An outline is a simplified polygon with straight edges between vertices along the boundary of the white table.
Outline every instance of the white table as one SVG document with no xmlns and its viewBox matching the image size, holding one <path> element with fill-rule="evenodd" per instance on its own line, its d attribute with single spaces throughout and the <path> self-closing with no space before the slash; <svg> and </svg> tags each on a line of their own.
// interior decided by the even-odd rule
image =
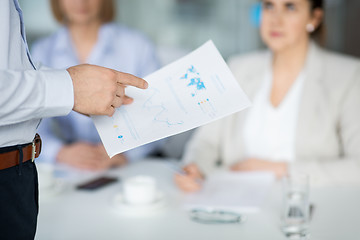
<svg viewBox="0 0 360 240">
<path fill-rule="evenodd" d="M 159 187 L 167 196 L 167 206 L 156 214 L 146 216 L 131 216 L 124 214 L 110 203 L 114 195 L 121 191 L 121 182 L 106 187 L 93 192 L 88 192 L 76 190 L 74 181 L 58 195 L 43 197 L 40 202 L 40 209 L 36 239 L 41 240 L 64 239 L 68 240 L 93 239 L 157 240 L 196 239 L 202 240 L 221 239 L 232 240 L 249 239 L 253 240 L 286 239 L 279 229 L 279 222 L 281 195 L 279 184 L 274 186 L 260 213 L 247 214 L 247 221 L 243 224 L 209 225 L 193 222 L 182 208 L 181 199 L 183 195 L 175 186 L 173 182 L 173 173 L 164 167 L 158 160 L 146 160 L 131 165 L 127 167 L 106 172 L 107 176 L 117 176 L 123 179 L 130 176 L 141 174 L 154 176 L 157 180 Z M 360 188 L 350 188 L 324 188 L 312 189 L 310 199 L 315 205 L 315 210 L 311 225 L 311 239 L 318 240 L 360 240 Z"/>
</svg>

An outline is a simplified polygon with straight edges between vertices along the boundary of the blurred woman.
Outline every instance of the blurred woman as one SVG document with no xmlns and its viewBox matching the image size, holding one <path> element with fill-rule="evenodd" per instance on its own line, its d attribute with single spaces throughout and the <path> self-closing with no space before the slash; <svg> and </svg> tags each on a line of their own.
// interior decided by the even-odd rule
<svg viewBox="0 0 360 240">
<path fill-rule="evenodd" d="M 63 69 L 82 63 L 94 64 L 130 73 L 142 77 L 156 70 L 159 66 L 153 45 L 142 33 L 114 23 L 115 10 L 114 2 L 110 0 L 51 0 L 51 6 L 56 20 L 64 26 L 55 33 L 33 44 L 32 55 L 34 59 L 49 67 Z M 48 119 L 44 119 L 40 125 L 39 132 L 45 141 L 41 158 L 47 161 L 56 161 L 80 168 L 93 170 L 104 169 L 126 163 L 128 159 L 138 159 L 144 157 L 157 147 L 158 143 L 153 143 L 118 155 L 110 159 L 101 143 L 99 136 L 90 118 L 72 111 L 68 116 Z"/>
<path fill-rule="evenodd" d="M 229 61 L 229 65 L 240 84 L 253 102 L 253 106 L 247 110 L 198 129 L 188 146 L 184 158 L 187 175 L 176 175 L 175 180 L 178 186 L 185 191 L 195 191 L 201 188 L 199 179 L 219 169 L 235 171 L 271 171 L 279 178 L 295 169 L 310 174 L 312 185 L 360 183 L 360 111 L 360 62 L 352 58 L 329 52 L 321 48 L 311 39 L 321 32 L 324 12 L 323 1 L 319 0 L 262 0 L 261 36 L 269 51 L 258 52 L 245 56 L 236 56 Z"/>
</svg>

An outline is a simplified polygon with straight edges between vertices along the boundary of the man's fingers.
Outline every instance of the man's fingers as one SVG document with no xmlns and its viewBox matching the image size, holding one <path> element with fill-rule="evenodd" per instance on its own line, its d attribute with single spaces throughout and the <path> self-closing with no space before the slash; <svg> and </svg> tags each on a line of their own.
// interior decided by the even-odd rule
<svg viewBox="0 0 360 240">
<path fill-rule="evenodd" d="M 110 117 L 112 117 L 115 112 L 115 110 L 114 106 L 110 106 L 106 112 L 105 114 Z"/>
<path fill-rule="evenodd" d="M 116 108 L 120 107 L 123 103 L 123 98 L 122 97 L 118 97 L 116 96 L 113 101 L 112 105 L 115 109 Z"/>
<path fill-rule="evenodd" d="M 148 83 L 144 80 L 133 75 L 116 71 L 116 78 L 118 83 L 126 85 L 134 86 L 138 88 L 145 89 L 148 87 Z"/>
<path fill-rule="evenodd" d="M 132 102 L 132 99 L 125 97 L 125 85 L 134 86 L 141 89 L 145 89 L 148 87 L 148 83 L 144 80 L 130 74 L 119 72 L 118 71 L 101 67 L 92 65 L 79 65 L 67 69 L 73 81 L 74 97 L 74 105 L 73 110 L 84 114 L 105 115 L 111 116 L 115 113 L 115 108 L 119 107 L 123 104 L 128 104 Z"/>
<path fill-rule="evenodd" d="M 117 87 L 116 94 L 117 97 L 123 97 L 125 94 L 125 87 L 121 84 L 117 84 L 120 86 Z"/>
<path fill-rule="evenodd" d="M 126 105 L 130 104 L 134 101 L 133 98 L 129 97 L 125 95 L 123 98 L 123 104 Z"/>
</svg>

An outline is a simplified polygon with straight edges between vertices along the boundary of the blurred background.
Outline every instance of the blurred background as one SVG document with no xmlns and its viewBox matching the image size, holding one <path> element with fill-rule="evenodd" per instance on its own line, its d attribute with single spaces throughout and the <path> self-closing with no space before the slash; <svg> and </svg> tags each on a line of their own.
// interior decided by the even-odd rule
<svg viewBox="0 0 360 240">
<path fill-rule="evenodd" d="M 197 47 L 209 39 L 213 40 L 225 59 L 234 54 L 249 52 L 263 47 L 257 29 L 260 15 L 259 0 L 116 0 L 117 13 L 116 22 L 138 29 L 147 34 L 155 44 L 162 64 L 168 63 L 178 58 Z M 360 0 L 326 0 L 326 15 L 327 37 L 326 48 L 359 57 L 360 57 L 360 32 L 357 25 L 360 21 Z M 48 35 L 57 29 L 57 24 L 51 13 L 49 0 L 18 0 L 23 10 L 29 47 L 37 39 Z"/>
</svg>

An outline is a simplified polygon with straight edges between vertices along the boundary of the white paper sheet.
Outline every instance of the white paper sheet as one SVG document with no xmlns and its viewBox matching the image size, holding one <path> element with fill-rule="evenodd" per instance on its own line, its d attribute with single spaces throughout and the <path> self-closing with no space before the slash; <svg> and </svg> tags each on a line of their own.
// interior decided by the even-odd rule
<svg viewBox="0 0 360 240">
<path fill-rule="evenodd" d="M 275 179 L 272 173 L 263 172 L 243 173 L 228 172 L 226 173 L 216 174 L 209 177 L 204 183 L 202 190 L 196 193 L 186 195 L 184 199 L 184 207 L 187 209 L 201 208 L 233 211 L 240 213 L 250 213 L 259 211 Z"/>
<path fill-rule="evenodd" d="M 102 116 L 91 116 L 109 156 L 117 154 L 144 144 L 192 129 L 242 110 L 251 105 L 249 100 L 237 82 L 212 41 L 209 41 L 199 48 L 186 56 L 144 78 L 149 84 L 149 89 L 143 90 L 132 87 L 126 88 L 126 94 L 135 100 L 132 104 L 118 108 L 112 117 Z"/>
</svg>

